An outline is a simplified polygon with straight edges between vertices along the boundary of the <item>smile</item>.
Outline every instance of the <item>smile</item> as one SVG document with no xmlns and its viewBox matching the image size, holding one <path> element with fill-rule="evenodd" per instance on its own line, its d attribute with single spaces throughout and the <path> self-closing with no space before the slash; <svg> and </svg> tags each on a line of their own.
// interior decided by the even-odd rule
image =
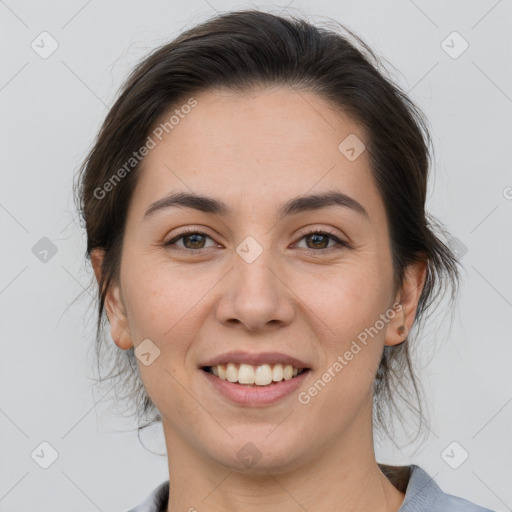
<svg viewBox="0 0 512 512">
<path fill-rule="evenodd" d="M 239 364 L 230 362 L 226 364 L 221 364 L 202 368 L 206 371 L 225 381 L 250 386 L 269 386 L 284 380 L 286 381 L 290 380 L 306 371 L 306 368 L 298 368 L 291 365 L 275 364 L 263 364 L 256 366 L 248 364 Z"/>
</svg>

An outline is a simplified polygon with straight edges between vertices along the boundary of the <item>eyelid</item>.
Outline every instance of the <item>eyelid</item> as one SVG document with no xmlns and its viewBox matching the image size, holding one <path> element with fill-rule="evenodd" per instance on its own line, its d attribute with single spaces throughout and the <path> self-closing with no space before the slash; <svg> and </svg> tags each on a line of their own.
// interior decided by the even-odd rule
<svg viewBox="0 0 512 512">
<path fill-rule="evenodd" d="M 297 241 L 294 245 L 301 241 L 306 237 L 315 234 L 321 234 L 326 235 L 336 243 L 333 246 L 322 249 L 302 249 L 303 252 L 316 256 L 320 256 L 324 254 L 330 253 L 331 251 L 346 248 L 351 248 L 351 244 L 343 239 L 344 237 L 341 236 L 330 227 L 326 228 L 314 227 L 310 227 L 306 228 L 302 228 L 299 233 L 299 237 Z"/>
<path fill-rule="evenodd" d="M 301 228 L 299 231 L 299 235 L 302 239 L 305 236 L 318 233 L 321 234 L 326 234 L 342 243 L 349 244 L 343 239 L 343 235 L 341 235 L 332 228 L 330 227 L 320 227 L 314 226 L 312 227 Z"/>
<path fill-rule="evenodd" d="M 335 245 L 327 248 L 319 249 L 302 249 L 302 251 L 309 254 L 320 255 L 334 249 L 338 249 L 342 247 L 351 248 L 350 244 L 341 237 L 332 228 L 310 227 L 300 229 L 299 232 L 297 241 L 292 244 L 296 244 L 306 237 L 315 234 L 324 234 L 331 238 L 335 243 Z M 209 238 L 218 245 L 214 238 L 200 228 L 187 227 L 163 243 L 164 247 L 172 246 L 179 240 L 189 235 L 196 234 Z M 197 249 L 190 249 L 177 246 L 175 249 L 180 251 L 184 251 L 188 253 L 201 253 L 212 248 L 210 247 L 201 248 Z"/>
<path fill-rule="evenodd" d="M 213 241 L 218 245 L 220 245 L 214 239 L 214 237 L 207 233 L 205 228 L 185 227 L 179 232 L 163 242 L 162 244 L 164 247 L 172 245 L 177 241 L 189 235 L 196 234 L 209 238 Z M 196 250 L 186 249 L 188 248 L 177 247 L 178 250 L 181 249 L 188 252 L 199 252 L 208 248 L 204 248 Z"/>
</svg>

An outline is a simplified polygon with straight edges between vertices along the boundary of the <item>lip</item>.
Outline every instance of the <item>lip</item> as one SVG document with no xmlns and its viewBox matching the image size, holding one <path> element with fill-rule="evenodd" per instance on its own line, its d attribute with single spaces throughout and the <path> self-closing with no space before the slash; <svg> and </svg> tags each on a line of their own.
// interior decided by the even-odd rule
<svg viewBox="0 0 512 512">
<path fill-rule="evenodd" d="M 311 369 L 311 367 L 306 363 L 294 357 L 281 353 L 275 352 L 253 353 L 238 351 L 232 351 L 216 356 L 199 365 L 200 368 L 215 366 L 219 364 L 226 364 L 230 363 L 247 364 L 257 366 L 265 364 L 276 364 L 291 365 L 300 369 Z"/>
<path fill-rule="evenodd" d="M 230 382 L 222 379 L 204 370 L 199 370 L 214 389 L 225 397 L 234 402 L 241 405 L 257 407 L 272 404 L 290 395 L 299 388 L 309 374 L 310 370 L 305 371 L 289 380 L 285 380 L 265 386 L 248 386 Z"/>
</svg>

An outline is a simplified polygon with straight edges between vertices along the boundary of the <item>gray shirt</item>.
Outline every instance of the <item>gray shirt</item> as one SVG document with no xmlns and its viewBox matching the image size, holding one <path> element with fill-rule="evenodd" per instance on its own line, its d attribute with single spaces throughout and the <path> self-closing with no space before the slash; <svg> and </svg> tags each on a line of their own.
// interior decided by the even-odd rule
<svg viewBox="0 0 512 512">
<path fill-rule="evenodd" d="M 394 467 L 394 474 L 387 474 L 387 470 L 383 471 L 396 486 L 405 494 L 405 498 L 398 512 L 494 512 L 489 509 L 477 505 L 459 497 L 444 493 L 432 478 L 418 465 Z M 128 512 L 166 512 L 169 494 L 169 481 L 164 481 L 157 487 L 140 503 Z M 402 476 L 396 477 L 399 473 L 408 475 L 407 479 Z"/>
</svg>

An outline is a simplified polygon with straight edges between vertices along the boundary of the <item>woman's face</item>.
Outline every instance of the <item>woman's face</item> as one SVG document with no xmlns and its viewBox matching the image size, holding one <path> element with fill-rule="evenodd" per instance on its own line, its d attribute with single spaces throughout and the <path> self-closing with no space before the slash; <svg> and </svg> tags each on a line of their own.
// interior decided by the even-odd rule
<svg viewBox="0 0 512 512">
<path fill-rule="evenodd" d="M 166 440 L 172 451 L 241 470 L 251 466 L 279 471 L 316 461 L 341 447 L 347 457 L 371 443 L 372 386 L 384 345 L 400 343 L 399 325 L 412 325 L 419 291 L 413 286 L 408 297 L 394 294 L 389 234 L 384 205 L 370 173 L 368 153 L 360 144 L 366 139 L 360 127 L 317 95 L 283 88 L 242 95 L 228 92 L 208 92 L 196 96 L 197 103 L 148 153 L 129 208 L 122 252 L 119 287 L 112 289 L 107 305 L 113 338 L 121 348 L 137 347 L 139 369 L 148 394 L 162 415 Z M 203 196 L 216 203 L 192 202 L 172 205 L 165 199 L 176 194 Z M 307 370 L 290 379 L 284 378 L 277 362 L 294 367 Z M 218 377 L 204 368 L 218 363 L 231 363 L 235 366 L 217 368 Z M 225 378 L 254 381 L 253 371 L 261 385 L 230 382 Z M 309 196 L 331 193 L 335 199 L 308 200 Z M 392 305 L 402 298 L 403 310 Z M 270 377 L 279 381 L 268 385 Z"/>
</svg>

